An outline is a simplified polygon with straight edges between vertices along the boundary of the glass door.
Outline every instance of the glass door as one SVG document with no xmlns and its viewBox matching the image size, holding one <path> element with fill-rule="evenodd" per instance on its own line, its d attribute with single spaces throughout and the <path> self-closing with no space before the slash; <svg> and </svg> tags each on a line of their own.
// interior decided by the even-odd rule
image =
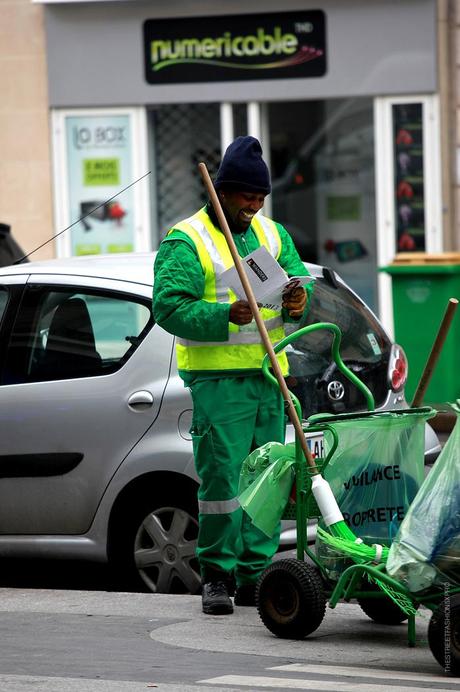
<svg viewBox="0 0 460 692">
<path fill-rule="evenodd" d="M 273 218 L 283 224 L 291 234 L 303 259 L 332 267 L 371 308 L 377 307 L 377 264 L 376 241 L 373 101 L 367 98 L 268 103 L 266 107 L 273 188 L 272 199 Z"/>
</svg>

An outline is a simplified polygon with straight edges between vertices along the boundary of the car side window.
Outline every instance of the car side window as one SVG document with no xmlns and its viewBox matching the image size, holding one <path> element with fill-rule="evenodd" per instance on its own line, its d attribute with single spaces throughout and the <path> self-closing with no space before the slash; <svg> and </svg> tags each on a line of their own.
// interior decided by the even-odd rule
<svg viewBox="0 0 460 692">
<path fill-rule="evenodd" d="M 7 361 L 3 383 L 31 382 L 92 377 L 113 373 L 125 363 L 136 349 L 152 326 L 151 310 L 149 306 L 129 295 L 95 291 L 58 289 L 32 286 L 26 290 L 13 331 L 9 346 Z"/>
</svg>

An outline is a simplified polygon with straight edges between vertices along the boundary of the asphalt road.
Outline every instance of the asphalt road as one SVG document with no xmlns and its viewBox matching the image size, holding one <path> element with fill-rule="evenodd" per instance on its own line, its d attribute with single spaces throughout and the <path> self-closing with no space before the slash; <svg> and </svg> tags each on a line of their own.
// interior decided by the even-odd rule
<svg viewBox="0 0 460 692">
<path fill-rule="evenodd" d="M 387 627 L 374 624 L 354 604 L 342 604 L 334 611 L 328 610 L 320 628 L 305 641 L 282 640 L 273 636 L 264 626 L 254 608 L 236 608 L 234 615 L 216 617 L 202 615 L 200 597 L 144 594 L 2 588 L 0 592 L 0 692 L 19 692 L 31 689 L 37 692 L 131 692 L 152 689 L 168 692 L 232 691 L 270 689 L 285 691 L 293 689 L 338 692 L 419 692 L 423 690 L 460 690 L 460 681 L 446 676 L 431 654 L 426 641 L 427 616 L 417 617 L 417 647 L 407 648 L 405 626 Z"/>
</svg>

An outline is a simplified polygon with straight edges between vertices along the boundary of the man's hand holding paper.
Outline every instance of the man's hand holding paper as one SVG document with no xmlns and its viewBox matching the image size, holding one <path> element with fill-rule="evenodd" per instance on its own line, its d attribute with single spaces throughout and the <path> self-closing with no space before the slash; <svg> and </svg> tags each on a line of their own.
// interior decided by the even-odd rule
<svg viewBox="0 0 460 692">
<path fill-rule="evenodd" d="M 307 293 L 304 288 L 300 285 L 297 279 L 290 288 L 288 284 L 287 290 L 284 291 L 282 295 L 282 307 L 286 309 L 291 318 L 300 318 L 302 315 L 306 305 L 307 299 Z"/>
</svg>

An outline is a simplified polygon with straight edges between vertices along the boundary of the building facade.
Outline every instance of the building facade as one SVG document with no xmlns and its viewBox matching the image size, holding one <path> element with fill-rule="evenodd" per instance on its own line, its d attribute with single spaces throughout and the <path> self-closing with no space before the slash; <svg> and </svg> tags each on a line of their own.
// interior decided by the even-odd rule
<svg viewBox="0 0 460 692">
<path fill-rule="evenodd" d="M 48 94 L 44 10 L 43 6 L 33 4 L 28 0 L 6 0 L 0 4 L 0 167 L 0 222 L 11 226 L 11 232 L 26 252 L 46 242 L 53 234 L 51 143 Z M 35 258 L 52 257 L 56 252 L 52 242 L 36 253 Z"/>
<path fill-rule="evenodd" d="M 218 5 L 210 0 L 178 0 L 173 4 L 136 0 L 74 1 L 42 0 L 19 3 L 43 23 L 47 71 L 46 101 L 40 107 L 49 114 L 50 132 L 42 122 L 42 142 L 49 142 L 51 165 L 55 241 L 47 247 L 48 256 L 155 249 L 170 226 L 199 207 L 206 198 L 196 166 L 202 159 L 214 173 L 224 148 L 239 133 L 259 136 L 273 176 L 273 190 L 264 210 L 288 227 L 304 259 L 333 266 L 378 313 L 391 331 L 392 318 L 390 277 L 377 271 L 402 251 L 438 252 L 460 249 L 459 223 L 456 214 L 459 186 L 457 85 L 459 57 L 456 40 L 460 18 L 459 2 L 444 0 L 286 0 L 281 9 L 276 1 L 236 0 Z M 30 248 L 38 238 L 21 234 L 21 243 Z"/>
</svg>

